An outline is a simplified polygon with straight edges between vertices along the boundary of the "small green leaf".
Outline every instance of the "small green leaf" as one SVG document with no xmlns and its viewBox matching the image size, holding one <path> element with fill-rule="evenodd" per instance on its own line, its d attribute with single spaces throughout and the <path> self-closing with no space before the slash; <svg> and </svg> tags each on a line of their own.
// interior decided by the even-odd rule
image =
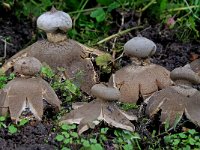
<svg viewBox="0 0 200 150">
<path fill-rule="evenodd" d="M 13 73 L 11 73 L 8 78 L 8 80 L 11 80 L 15 78 L 15 74 Z"/>
<path fill-rule="evenodd" d="M 179 136 L 183 139 L 188 138 L 186 137 L 188 136 L 183 133 L 179 133 Z"/>
<path fill-rule="evenodd" d="M 41 75 L 48 78 L 51 78 L 55 75 L 52 69 L 47 65 L 45 67 L 44 65 L 41 69 Z"/>
<path fill-rule="evenodd" d="M 108 128 L 101 128 L 101 132 L 100 130 L 101 134 L 106 134 L 108 130 Z"/>
<path fill-rule="evenodd" d="M 60 150 L 72 150 L 70 148 L 64 147 Z"/>
<path fill-rule="evenodd" d="M 108 7 L 108 12 L 110 12 L 114 9 L 118 8 L 120 5 L 118 2 L 115 2 L 111 3 Z"/>
<path fill-rule="evenodd" d="M 77 85 L 76 87 L 73 83 L 70 82 L 72 81 L 66 80 L 66 83 L 68 81 L 66 88 L 71 92 L 71 93 L 76 94 L 77 89 Z"/>
<path fill-rule="evenodd" d="M 189 129 L 191 130 L 188 130 L 189 133 L 193 135 L 197 132 L 193 129 Z"/>
<path fill-rule="evenodd" d="M 101 67 L 102 66 L 107 66 L 108 62 L 112 60 L 112 56 L 109 54 L 104 54 L 102 55 L 97 57 L 96 60 L 95 60 L 97 65 Z"/>
<path fill-rule="evenodd" d="M 103 147 L 99 144 L 92 144 L 91 146 L 91 150 L 103 150 Z"/>
<path fill-rule="evenodd" d="M 29 120 L 27 119 L 21 119 L 19 123 L 19 126 L 23 126 L 29 122 Z"/>
<path fill-rule="evenodd" d="M 180 139 L 175 139 L 173 143 L 173 145 L 178 145 L 180 143 Z"/>
<path fill-rule="evenodd" d="M 13 125 L 10 125 L 8 128 L 9 133 L 13 134 L 17 132 L 17 128 Z"/>
<path fill-rule="evenodd" d="M 59 134 L 55 137 L 56 140 L 60 142 L 64 140 L 64 136 Z"/>
<path fill-rule="evenodd" d="M 0 116 L 0 121 L 2 122 L 6 120 L 7 119 L 3 116 Z"/>
<path fill-rule="evenodd" d="M 190 145 L 194 145 L 195 144 L 195 140 L 191 137 L 189 137 L 188 140 Z"/>
<path fill-rule="evenodd" d="M 98 22 L 101 22 L 105 20 L 106 16 L 105 12 L 102 8 L 98 8 L 100 9 L 97 9 L 91 12 L 90 17 L 95 18 L 96 18 L 97 23 Z"/>
<path fill-rule="evenodd" d="M 95 144 L 96 142 L 97 144 L 97 140 L 95 139 L 90 139 L 90 142 Z"/>
<path fill-rule="evenodd" d="M 84 147 L 90 147 L 90 145 L 89 141 L 85 140 L 82 140 L 82 143 Z"/>
<path fill-rule="evenodd" d="M 70 129 L 76 129 L 76 125 L 75 124 L 71 124 L 70 127 Z"/>
<path fill-rule="evenodd" d="M 71 138 L 68 138 L 64 140 L 63 143 L 65 144 L 69 144 L 71 140 L 69 139 Z"/>
<path fill-rule="evenodd" d="M 70 135 L 73 137 L 77 138 L 78 137 L 78 133 L 74 132 L 73 131 Z"/>
<path fill-rule="evenodd" d="M 66 132 L 62 132 L 62 134 L 63 134 L 65 138 L 69 138 L 70 137 L 69 133 Z"/>
<path fill-rule="evenodd" d="M 131 144 L 127 144 L 123 146 L 123 149 L 126 150 L 133 150 L 133 146 Z"/>
<path fill-rule="evenodd" d="M 63 124 L 62 126 L 61 124 L 61 129 L 66 130 L 66 131 L 70 129 L 70 126 L 67 124 Z"/>
<path fill-rule="evenodd" d="M 171 142 L 171 136 L 165 136 L 164 138 L 164 142 L 167 144 Z"/>
</svg>

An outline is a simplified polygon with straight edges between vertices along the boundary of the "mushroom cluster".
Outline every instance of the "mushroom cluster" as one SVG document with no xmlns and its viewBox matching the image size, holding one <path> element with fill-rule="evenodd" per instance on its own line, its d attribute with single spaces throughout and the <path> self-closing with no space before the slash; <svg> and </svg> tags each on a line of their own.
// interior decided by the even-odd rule
<svg viewBox="0 0 200 150">
<path fill-rule="evenodd" d="M 7 84 L 0 92 L 0 115 L 5 115 L 9 112 L 12 120 L 17 121 L 19 120 L 21 115 L 23 111 L 29 110 L 33 115 L 36 119 L 41 120 L 43 115 L 43 110 L 45 106 L 45 102 L 49 104 L 53 107 L 58 110 L 60 107 L 61 102 L 60 101 L 54 91 L 46 81 L 45 81 L 41 78 L 36 76 L 37 74 L 40 70 L 42 65 L 39 60 L 33 57 L 27 57 L 19 60 L 15 62 L 14 66 L 14 70 L 18 76 L 9 82 Z"/>
<path fill-rule="evenodd" d="M 145 63 L 143 62 L 148 62 L 148 57 L 152 56 L 156 51 L 156 45 L 150 40 L 146 38 L 142 37 L 135 37 L 130 40 L 124 45 L 124 53 L 130 57 L 131 57 L 132 63 L 131 65 L 127 66 L 126 66 L 115 72 L 115 74 L 111 76 L 110 80 L 109 81 L 109 85 L 116 87 L 120 90 L 121 96 L 120 101 L 125 102 L 131 102 L 136 103 L 140 96 L 144 99 L 148 97 L 155 92 L 168 86 L 172 85 L 173 82 L 170 78 L 170 73 L 168 70 L 161 66 L 154 64 Z"/>
<path fill-rule="evenodd" d="M 61 123 L 67 123 L 72 124 L 74 123 L 79 124 L 78 129 L 78 133 L 80 134 L 90 128 L 93 128 L 102 121 L 104 121 L 110 125 L 114 126 L 115 127 L 124 129 L 132 131 L 134 131 L 134 125 L 128 120 L 136 120 L 137 118 L 136 116 L 128 114 L 125 112 L 119 109 L 113 102 L 113 100 L 118 100 L 120 97 L 120 93 L 117 89 L 112 87 L 108 87 L 102 84 L 97 84 L 92 87 L 91 92 L 96 98 L 96 99 L 82 106 L 81 106 L 67 114 L 61 118 Z"/>
<path fill-rule="evenodd" d="M 171 77 L 174 81 L 175 82 L 175 86 L 170 86 L 155 93 L 152 96 L 145 100 L 147 104 L 146 109 L 146 114 L 152 117 L 160 111 L 161 111 L 161 115 L 160 119 L 162 123 L 168 122 L 170 126 L 173 126 L 176 120 L 180 120 L 183 114 L 185 113 L 185 115 L 190 121 L 199 126 L 200 126 L 200 117 L 199 113 L 200 103 L 200 92 L 196 89 L 192 87 L 192 84 L 199 84 L 200 82 L 200 59 L 196 60 L 190 64 L 185 65 L 184 67 L 180 67 L 175 69 L 171 72 Z"/>
<path fill-rule="evenodd" d="M 14 62 L 18 60 L 23 57 L 28 57 L 28 56 L 37 58 L 40 62 L 45 63 L 55 70 L 59 68 L 64 68 L 65 70 L 64 74 L 66 78 L 71 79 L 81 88 L 84 92 L 89 93 L 90 89 L 96 82 L 98 78 L 96 74 L 92 63 L 89 57 L 89 54 L 92 53 L 99 55 L 104 52 L 95 49 L 89 48 L 73 40 L 67 38 L 66 31 L 72 27 L 72 21 L 70 17 L 67 13 L 56 10 L 53 6 L 52 10 L 41 15 L 37 20 L 37 27 L 42 30 L 46 32 L 47 36 L 47 41 L 46 39 L 38 41 L 30 46 L 21 51 L 9 59 L 5 63 L 2 67 L 2 70 L 6 71 L 13 66 Z"/>
</svg>

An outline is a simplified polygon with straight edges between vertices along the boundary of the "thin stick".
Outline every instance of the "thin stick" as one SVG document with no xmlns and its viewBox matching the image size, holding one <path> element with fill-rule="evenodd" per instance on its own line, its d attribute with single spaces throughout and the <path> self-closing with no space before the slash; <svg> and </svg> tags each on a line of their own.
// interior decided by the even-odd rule
<svg viewBox="0 0 200 150">
<path fill-rule="evenodd" d="M 107 6 L 103 6 L 105 7 L 98 7 L 86 9 L 74 11 L 67 13 L 69 14 L 73 14 L 80 13 L 89 12 L 100 8 L 104 9 L 102 8 L 107 8 Z"/>
<path fill-rule="evenodd" d="M 108 63 L 108 65 L 109 65 L 114 62 L 118 60 L 123 57 L 124 53 L 123 51 L 120 56 L 113 60 L 112 62 Z"/>
<path fill-rule="evenodd" d="M 137 27 L 133 27 L 122 31 L 112 35 L 98 42 L 97 43 L 97 44 L 101 44 L 112 39 L 113 38 L 123 35 L 133 30 L 144 28 L 144 26 L 135 26 Z"/>
<path fill-rule="evenodd" d="M 170 12 L 175 11 L 187 10 L 190 9 L 188 10 L 195 8 L 199 8 L 200 6 L 196 5 L 198 6 L 194 5 L 193 6 L 189 6 L 185 7 L 175 8 L 167 10 L 168 11 Z"/>
<path fill-rule="evenodd" d="M 135 12 L 138 12 L 139 13 L 139 17 L 137 22 L 139 26 L 141 22 L 141 17 L 143 12 L 153 4 L 156 3 L 156 0 L 151 0 L 150 2 L 141 9 L 141 8 Z"/>
<path fill-rule="evenodd" d="M 139 13 L 143 12 L 153 4 L 157 3 L 156 2 L 156 0 L 152 0 L 146 5 L 144 6 L 146 7 L 144 7 L 137 12 L 141 12 Z"/>
<path fill-rule="evenodd" d="M 7 54 L 7 44 L 10 45 L 14 45 L 12 44 L 7 42 L 5 38 L 5 40 L 3 39 L 1 39 L 2 37 L 1 35 L 0 38 L 1 41 L 4 42 L 4 53 L 3 57 L 0 57 L 1 60 L 6 58 Z"/>
<path fill-rule="evenodd" d="M 112 58 L 115 59 L 116 55 L 116 51 L 115 48 L 114 50 L 117 39 L 117 37 L 115 37 L 114 40 L 112 47 Z M 122 12 L 121 24 L 120 29 L 119 27 L 118 33 L 121 32 L 122 28 L 124 24 L 124 16 Z M 115 67 L 115 61 L 112 61 L 112 65 L 113 67 L 111 68 Z"/>
</svg>

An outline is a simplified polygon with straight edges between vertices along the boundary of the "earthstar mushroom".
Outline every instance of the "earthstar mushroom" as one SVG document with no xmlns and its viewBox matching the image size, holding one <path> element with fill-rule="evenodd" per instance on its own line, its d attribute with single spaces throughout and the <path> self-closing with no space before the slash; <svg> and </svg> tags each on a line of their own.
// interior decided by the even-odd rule
<svg viewBox="0 0 200 150">
<path fill-rule="evenodd" d="M 134 125 L 128 120 L 137 120 L 136 116 L 127 114 L 127 113 L 119 109 L 112 101 L 113 100 L 118 100 L 120 96 L 120 92 L 116 89 L 112 87 L 106 87 L 105 85 L 101 84 L 97 84 L 92 87 L 91 92 L 95 97 L 98 97 L 96 99 L 72 111 L 61 118 L 61 123 L 67 123 L 72 124 L 74 123 L 79 124 L 78 129 L 78 133 L 80 134 L 89 129 L 89 128 L 93 128 L 102 121 L 104 121 L 108 123 L 108 124 L 118 128 L 126 129 L 127 130 L 134 131 Z"/>
<path fill-rule="evenodd" d="M 47 82 L 42 79 L 41 77 L 37 77 L 36 74 L 39 72 L 42 65 L 36 58 L 32 57 L 26 57 L 16 61 L 16 62 L 14 66 L 14 71 L 18 73 L 20 75 L 19 76 L 8 82 L 6 86 L 0 92 L 0 115 L 5 115 L 9 112 L 10 112 L 10 116 L 12 120 L 18 121 L 23 111 L 25 111 L 27 107 L 28 108 L 34 116 L 36 119 L 40 120 L 42 119 L 44 106 L 43 101 L 47 102 L 49 104 L 53 107 L 59 109 L 61 103 L 54 91 Z"/>
<path fill-rule="evenodd" d="M 192 84 L 199 84 L 200 82 L 200 77 L 197 72 L 199 72 L 200 70 L 195 69 L 197 70 L 196 74 L 193 70 L 193 67 L 190 66 L 194 64 L 192 63 L 191 63 L 184 66 L 185 67 L 181 67 L 174 69 L 171 73 L 171 77 L 174 81 L 176 85 L 174 86 L 170 86 L 155 93 L 150 97 L 146 100 L 147 105 L 146 110 L 146 114 L 147 114 L 152 118 L 159 111 L 161 111 L 161 122 L 163 123 L 168 121 L 171 127 L 172 127 L 176 120 L 176 119 L 180 120 L 183 114 L 185 113 L 186 117 L 192 122 L 197 125 L 200 126 L 200 118 L 199 114 L 200 100 L 200 92 L 196 89 L 192 87 Z"/>
<path fill-rule="evenodd" d="M 154 64 L 147 64 L 142 66 L 140 65 L 135 65 L 139 63 L 136 62 L 136 64 L 132 64 L 128 66 L 126 66 L 115 72 L 115 74 L 111 77 L 109 81 L 109 85 L 115 86 L 120 90 L 121 96 L 120 101 L 125 102 L 131 102 L 136 103 L 140 96 L 144 98 L 144 99 L 160 89 L 162 89 L 172 84 L 173 83 L 171 79 L 170 78 L 170 73 L 168 70 L 161 66 Z M 130 57 L 133 58 L 132 61 L 135 61 L 135 57 L 140 59 L 147 58 L 155 53 L 156 49 L 156 45 L 151 41 L 146 38 L 142 37 L 136 37 L 128 41 L 124 46 L 124 53 Z"/>
<path fill-rule="evenodd" d="M 6 71 L 13 66 L 14 62 L 15 62 L 21 58 L 30 56 L 37 58 L 40 62 L 45 63 L 51 67 L 55 72 L 59 68 L 64 68 L 65 70 L 64 74 L 66 78 L 71 79 L 81 88 L 84 92 L 89 93 L 91 87 L 95 84 L 98 79 L 92 63 L 88 55 L 93 53 L 99 55 L 104 53 L 95 49 L 89 48 L 73 40 L 67 38 L 66 33 L 67 30 L 72 27 L 72 22 L 70 17 L 67 13 L 60 11 L 55 10 L 53 7 L 52 10 L 43 14 L 38 18 L 37 23 L 38 28 L 44 30 L 47 34 L 47 39 L 41 40 L 29 46 L 15 55 L 5 62 L 6 63 L 2 66 L 2 70 Z"/>
</svg>

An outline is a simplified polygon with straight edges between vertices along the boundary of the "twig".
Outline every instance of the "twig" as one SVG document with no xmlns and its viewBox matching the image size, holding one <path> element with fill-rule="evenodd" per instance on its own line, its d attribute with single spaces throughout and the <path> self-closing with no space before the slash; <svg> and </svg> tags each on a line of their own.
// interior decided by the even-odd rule
<svg viewBox="0 0 200 150">
<path fill-rule="evenodd" d="M 114 50 L 115 45 L 117 40 L 117 37 L 115 37 L 112 45 L 112 56 L 113 60 L 115 59 L 116 54 L 116 50 Z M 118 32 L 118 33 L 122 31 L 121 30 L 124 24 L 124 16 L 122 12 L 121 24 L 119 29 Z M 115 61 L 113 61 L 112 62 L 112 66 L 115 67 Z"/>
<path fill-rule="evenodd" d="M 107 8 L 107 6 L 103 6 L 105 7 L 98 7 L 86 9 L 74 11 L 67 13 L 69 14 L 73 14 L 80 13 L 89 12 L 100 8 L 104 9 L 102 8 Z"/>
<path fill-rule="evenodd" d="M 112 74 L 113 84 L 112 86 L 117 89 L 115 78 L 115 74 Z"/>
<path fill-rule="evenodd" d="M 135 26 L 137 27 L 133 27 L 122 31 L 112 35 L 98 42 L 97 43 L 97 44 L 101 44 L 112 39 L 113 38 L 123 35 L 133 30 L 144 28 L 144 26 Z"/>
<path fill-rule="evenodd" d="M 198 6 L 194 5 L 192 6 L 190 6 L 177 8 L 168 9 L 167 11 L 169 12 L 176 11 L 186 10 L 196 8 L 200 8 L 200 6 L 196 5 Z"/>
<path fill-rule="evenodd" d="M 156 3 L 156 0 L 151 0 L 150 2 L 141 9 L 141 8 L 135 12 L 140 13 L 138 15 L 139 17 L 137 23 L 139 26 L 141 22 L 141 17 L 143 12 L 153 4 Z"/>
<path fill-rule="evenodd" d="M 157 3 L 156 2 L 156 0 L 152 0 L 146 5 L 144 6 L 146 7 L 144 7 L 137 12 L 143 13 L 141 12 L 143 12 L 153 4 Z"/>
<path fill-rule="evenodd" d="M 0 60 L 5 59 L 7 55 L 7 44 L 10 45 L 14 45 L 12 44 L 7 42 L 6 39 L 1 39 L 4 37 L 0 36 L 0 39 L 3 43 L 4 41 L 4 53 L 3 57 L 0 57 Z"/>
<path fill-rule="evenodd" d="M 114 62 L 118 60 L 123 57 L 124 53 L 123 51 L 120 56 L 113 60 L 112 62 L 108 63 L 108 65 L 109 65 Z"/>
</svg>

